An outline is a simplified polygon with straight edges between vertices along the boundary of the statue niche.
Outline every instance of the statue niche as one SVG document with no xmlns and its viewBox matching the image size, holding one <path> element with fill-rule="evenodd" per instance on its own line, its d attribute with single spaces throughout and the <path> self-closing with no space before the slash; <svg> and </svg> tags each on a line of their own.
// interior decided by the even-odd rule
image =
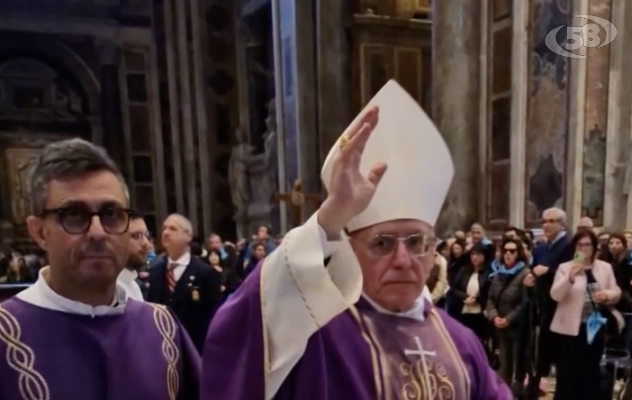
<svg viewBox="0 0 632 400">
<path fill-rule="evenodd" d="M 229 178 L 233 203 L 235 207 L 235 219 L 240 237 L 247 232 L 253 232 L 256 227 L 262 225 L 270 226 L 272 222 L 273 198 L 277 190 L 278 182 L 276 103 L 274 99 L 268 103 L 268 115 L 265 121 L 267 130 L 264 136 L 264 152 L 260 154 L 254 154 L 254 148 L 250 143 L 248 134 L 243 128 L 239 128 L 236 133 L 238 143 L 233 150 L 230 161 Z"/>
</svg>

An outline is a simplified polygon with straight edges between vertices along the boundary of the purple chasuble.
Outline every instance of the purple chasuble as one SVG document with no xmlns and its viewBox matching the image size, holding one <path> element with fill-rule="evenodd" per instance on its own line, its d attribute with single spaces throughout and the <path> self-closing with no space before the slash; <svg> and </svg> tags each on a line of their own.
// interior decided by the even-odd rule
<svg viewBox="0 0 632 400">
<path fill-rule="evenodd" d="M 0 304 L 0 400 L 182 400 L 197 399 L 198 392 L 200 361 L 198 354 L 180 324 L 164 306 L 129 300 L 122 314 L 94 317 L 51 310 L 30 304 L 18 298 L 14 297 Z"/>
<path fill-rule="evenodd" d="M 489 365 L 482 346 L 474 334 L 440 310 L 426 302 L 425 321 L 376 312 L 365 300 L 360 300 L 355 306 L 333 319 L 310 338 L 304 354 L 286 379 L 274 398 L 278 400 L 466 400 L 513 400 L 511 392 Z M 261 268 L 259 267 L 219 311 L 209 329 L 203 360 L 203 372 L 201 388 L 201 400 L 263 400 L 265 396 L 265 371 L 268 352 L 265 348 L 259 285 Z"/>
</svg>

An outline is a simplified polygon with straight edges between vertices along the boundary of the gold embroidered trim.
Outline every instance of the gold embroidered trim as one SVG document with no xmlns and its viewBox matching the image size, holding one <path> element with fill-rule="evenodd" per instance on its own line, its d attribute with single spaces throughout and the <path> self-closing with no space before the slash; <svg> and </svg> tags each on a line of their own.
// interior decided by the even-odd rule
<svg viewBox="0 0 632 400">
<path fill-rule="evenodd" d="M 260 302 L 260 307 L 262 322 L 263 348 L 263 358 L 264 378 L 270 373 L 271 367 L 271 363 L 269 347 L 268 338 L 267 325 L 265 315 L 265 308 L 266 302 L 264 296 L 263 290 L 264 284 L 263 279 L 264 273 L 264 269 L 269 258 L 269 256 L 264 259 L 261 267 L 260 274 L 259 290 Z"/>
<path fill-rule="evenodd" d="M 467 396 L 464 398 L 470 398 L 471 384 L 470 376 L 467 368 L 460 354 L 457 349 L 457 347 L 452 338 L 449 331 L 445 325 L 444 321 L 436 310 L 433 308 L 429 311 L 428 315 L 433 317 L 436 322 L 435 326 L 439 328 L 440 335 L 446 345 L 454 360 L 460 367 L 464 381 L 464 385 L 467 391 Z"/>
<path fill-rule="evenodd" d="M 318 323 L 314 314 L 307 301 L 305 296 L 301 290 L 291 266 L 288 253 L 289 249 L 289 240 L 291 236 L 289 233 L 283 240 L 285 245 L 284 247 L 285 263 L 291 276 L 295 286 L 299 292 L 304 304 L 316 326 L 318 329 L 323 328 Z"/>
<path fill-rule="evenodd" d="M 166 378 L 169 400 L 176 400 L 179 390 L 179 377 L 177 365 L 180 356 L 180 352 L 175 340 L 177 329 L 177 325 L 173 317 L 165 306 L 151 303 L 147 303 L 153 307 L 153 316 L 155 324 L 162 337 L 162 351 L 167 363 L 167 374 Z"/>
<path fill-rule="evenodd" d="M 23 400 L 50 400 L 50 390 L 46 381 L 42 375 L 34 369 L 35 359 L 35 355 L 33 349 L 21 341 L 21 327 L 16 318 L 0 305 L 0 339 L 6 346 L 6 361 L 11 368 L 18 373 L 18 388 Z"/>
<path fill-rule="evenodd" d="M 379 351 L 374 344 L 372 338 L 363 325 L 363 319 L 355 306 L 351 306 L 349 310 L 356 322 L 363 338 L 366 342 L 369 348 L 374 378 L 376 393 L 377 394 L 376 399 L 383 399 L 383 385 L 382 378 L 379 371 L 384 369 L 380 365 L 381 363 L 379 359 Z"/>
</svg>

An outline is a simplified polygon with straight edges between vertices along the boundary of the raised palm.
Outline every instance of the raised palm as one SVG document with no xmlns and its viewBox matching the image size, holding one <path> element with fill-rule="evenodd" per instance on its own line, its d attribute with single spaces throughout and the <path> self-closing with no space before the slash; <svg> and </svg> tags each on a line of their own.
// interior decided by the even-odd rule
<svg viewBox="0 0 632 400">
<path fill-rule="evenodd" d="M 337 155 L 333 163 L 329 193 L 329 198 L 336 206 L 341 218 L 350 220 L 366 209 L 375 193 L 377 187 L 387 168 L 386 163 L 378 162 L 373 165 L 366 177 L 360 171 L 361 157 L 368 139 L 378 121 L 379 110 L 375 107 L 371 107 L 364 110 L 362 114 L 345 130 L 343 137 L 346 142 Z"/>
</svg>

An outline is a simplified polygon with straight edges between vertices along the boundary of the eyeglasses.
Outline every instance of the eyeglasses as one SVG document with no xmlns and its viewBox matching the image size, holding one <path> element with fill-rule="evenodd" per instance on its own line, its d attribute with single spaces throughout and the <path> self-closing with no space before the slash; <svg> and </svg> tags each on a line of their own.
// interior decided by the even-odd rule
<svg viewBox="0 0 632 400">
<path fill-rule="evenodd" d="M 559 220 L 557 219 L 542 219 L 541 222 L 543 224 L 553 224 L 559 222 Z"/>
<path fill-rule="evenodd" d="M 131 234 L 131 238 L 134 240 L 138 241 L 144 239 L 142 238 L 146 238 L 149 241 L 151 241 L 151 236 L 150 232 L 146 231 L 144 232 L 135 232 Z"/>
<path fill-rule="evenodd" d="M 503 248 L 503 253 L 508 254 L 515 254 L 517 253 L 517 249 L 511 249 L 505 248 L 504 250 Z"/>
<path fill-rule="evenodd" d="M 409 253 L 415 256 L 422 256 L 432 250 L 432 238 L 426 235 L 419 233 L 421 234 L 415 234 L 405 237 L 400 237 L 393 235 L 379 235 L 375 237 L 367 243 L 367 246 L 371 255 L 379 258 L 391 256 L 397 248 L 400 242 L 402 242 Z"/>
<path fill-rule="evenodd" d="M 98 216 L 101 224 L 106 233 L 116 235 L 125 233 L 128 229 L 133 211 L 128 209 L 110 205 L 104 206 L 97 211 L 93 211 L 85 206 L 77 205 L 72 206 L 43 210 L 39 217 L 43 218 L 51 215 L 55 216 L 58 222 L 68 234 L 76 235 L 85 234 L 91 226 L 94 216 Z"/>
</svg>

